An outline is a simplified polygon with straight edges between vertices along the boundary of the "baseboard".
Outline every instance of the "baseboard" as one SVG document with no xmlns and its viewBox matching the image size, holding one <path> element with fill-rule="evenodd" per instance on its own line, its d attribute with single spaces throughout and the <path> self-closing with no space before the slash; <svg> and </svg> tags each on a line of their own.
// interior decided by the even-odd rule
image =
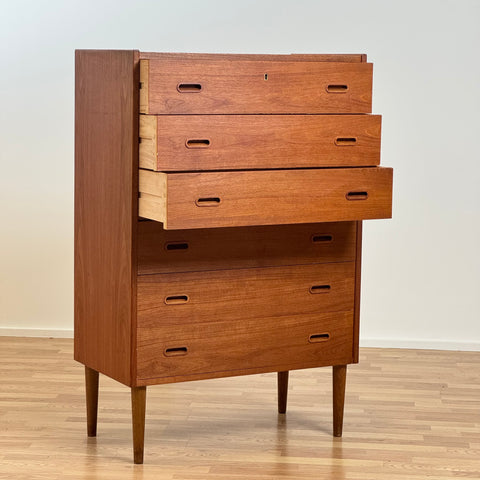
<svg viewBox="0 0 480 480">
<path fill-rule="evenodd" d="M 375 338 L 360 338 L 360 347 L 385 348 L 414 349 L 440 350 L 459 351 L 480 351 L 480 342 L 445 341 L 441 340 L 426 340 Z M 20 329 L 4 327 L 0 327 L 0 336 L 33 337 L 66 338 L 73 338 L 73 329 Z"/>
<path fill-rule="evenodd" d="M 0 336 L 30 337 L 37 337 L 60 338 L 73 338 L 73 329 L 36 329 L 32 328 L 28 329 L 20 329 L 16 328 L 0 327 Z"/>
<path fill-rule="evenodd" d="M 360 347 L 389 348 L 414 349 L 433 350 L 466 351 L 480 351 L 480 342 L 445 341 L 441 340 L 426 340 L 404 339 L 378 338 L 360 338 Z"/>
</svg>

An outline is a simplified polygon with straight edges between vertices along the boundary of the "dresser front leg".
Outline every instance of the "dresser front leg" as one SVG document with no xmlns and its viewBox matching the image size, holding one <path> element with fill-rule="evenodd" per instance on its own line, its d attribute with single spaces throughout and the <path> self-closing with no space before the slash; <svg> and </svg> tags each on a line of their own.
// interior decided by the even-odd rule
<svg viewBox="0 0 480 480">
<path fill-rule="evenodd" d="M 90 437 L 95 437 L 97 429 L 98 396 L 99 376 L 99 372 L 85 366 L 85 374 L 86 396 L 87 424 L 87 435 Z"/>
<path fill-rule="evenodd" d="M 134 464 L 142 464 L 144 455 L 144 443 L 145 421 L 146 397 L 146 387 L 131 387 L 132 416 L 133 440 Z"/>
<path fill-rule="evenodd" d="M 335 437 L 342 437 L 343 421 L 344 407 L 345 393 L 347 365 L 337 365 L 333 367 L 333 433 Z"/>
<path fill-rule="evenodd" d="M 278 412 L 281 414 L 286 414 L 288 387 L 289 371 L 277 372 L 278 401 Z"/>
</svg>

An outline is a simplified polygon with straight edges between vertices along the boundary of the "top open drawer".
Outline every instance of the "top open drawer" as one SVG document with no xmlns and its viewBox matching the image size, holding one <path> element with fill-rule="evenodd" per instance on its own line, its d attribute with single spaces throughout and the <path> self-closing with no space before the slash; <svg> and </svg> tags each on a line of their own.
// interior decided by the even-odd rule
<svg viewBox="0 0 480 480">
<path fill-rule="evenodd" d="M 205 61 L 192 55 L 149 59 L 140 61 L 140 112 L 150 114 L 249 114 L 328 113 L 370 113 L 372 96 L 372 63 L 355 63 L 293 60 L 289 61 L 267 60 L 222 59 Z"/>
</svg>

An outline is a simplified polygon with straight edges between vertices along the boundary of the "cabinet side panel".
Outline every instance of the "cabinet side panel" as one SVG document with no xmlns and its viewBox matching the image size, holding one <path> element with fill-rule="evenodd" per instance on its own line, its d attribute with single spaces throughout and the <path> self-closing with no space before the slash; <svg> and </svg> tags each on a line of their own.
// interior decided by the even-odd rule
<svg viewBox="0 0 480 480">
<path fill-rule="evenodd" d="M 134 83 L 135 77 L 134 65 L 135 51 L 76 51 L 75 83 L 75 251 L 74 298 L 75 332 L 74 359 L 127 385 L 131 385 L 132 323 L 134 319 L 134 279 L 136 275 L 136 263 L 134 259 L 134 236 L 136 209 L 137 154 L 135 148 L 138 141 L 138 121 L 135 115 L 138 110 L 138 85 Z"/>
<path fill-rule="evenodd" d="M 359 336 L 360 314 L 361 283 L 361 268 L 362 246 L 362 221 L 357 221 L 356 244 L 355 276 L 355 288 L 354 311 L 354 321 L 353 344 L 353 359 L 354 363 L 358 363 L 359 359 Z"/>
</svg>

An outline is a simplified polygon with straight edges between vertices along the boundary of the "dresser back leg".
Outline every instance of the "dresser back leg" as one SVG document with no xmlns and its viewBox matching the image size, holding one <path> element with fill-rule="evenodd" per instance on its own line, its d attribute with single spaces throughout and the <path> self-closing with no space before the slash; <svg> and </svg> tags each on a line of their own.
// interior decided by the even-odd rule
<svg viewBox="0 0 480 480">
<path fill-rule="evenodd" d="M 346 379 L 347 366 L 345 365 L 337 365 L 333 367 L 333 435 L 337 437 L 342 437 L 343 421 Z"/>
<path fill-rule="evenodd" d="M 87 435 L 90 437 L 95 437 L 97 429 L 98 396 L 99 374 L 100 373 L 86 366 L 85 367 L 86 400 L 87 418 Z"/>
<path fill-rule="evenodd" d="M 131 390 L 132 414 L 133 442 L 134 464 L 142 464 L 144 455 L 144 443 L 145 421 L 146 397 L 146 387 L 132 387 Z"/>
<path fill-rule="evenodd" d="M 288 387 L 289 371 L 283 371 L 277 373 L 278 398 L 278 413 L 282 414 L 286 414 Z"/>
</svg>

